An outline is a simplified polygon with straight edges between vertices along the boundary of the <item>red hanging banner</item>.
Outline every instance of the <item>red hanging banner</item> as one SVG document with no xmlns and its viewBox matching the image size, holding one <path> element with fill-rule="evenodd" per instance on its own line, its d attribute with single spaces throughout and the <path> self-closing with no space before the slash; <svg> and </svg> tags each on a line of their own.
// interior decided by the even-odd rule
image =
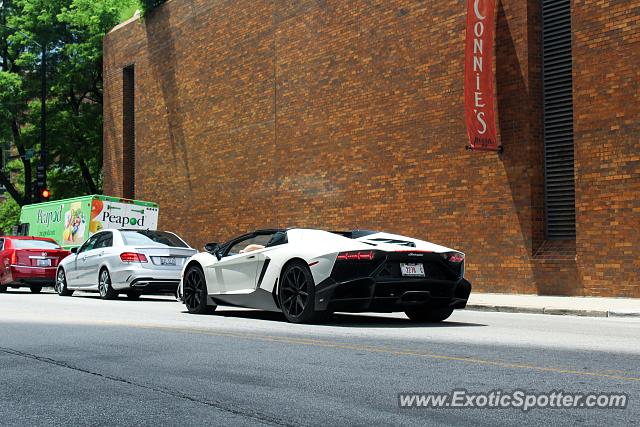
<svg viewBox="0 0 640 427">
<path fill-rule="evenodd" d="M 501 147 L 498 145 L 496 127 L 496 118 L 494 110 L 494 75 L 493 71 L 494 53 L 495 18 L 495 0 L 467 0 L 467 20 L 465 58 L 465 116 L 470 148 L 474 150 L 501 151 Z"/>
</svg>

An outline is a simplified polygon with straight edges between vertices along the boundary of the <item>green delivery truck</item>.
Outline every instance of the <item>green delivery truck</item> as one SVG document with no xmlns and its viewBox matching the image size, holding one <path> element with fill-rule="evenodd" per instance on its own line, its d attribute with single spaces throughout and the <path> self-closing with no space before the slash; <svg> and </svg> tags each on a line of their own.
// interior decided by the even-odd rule
<svg viewBox="0 0 640 427">
<path fill-rule="evenodd" d="M 21 212 L 19 234 L 33 236 L 54 238 L 64 249 L 80 246 L 89 236 L 103 229 L 126 228 L 156 230 L 158 220 L 159 208 L 156 203 L 98 195 L 85 196 L 22 206 Z"/>
</svg>

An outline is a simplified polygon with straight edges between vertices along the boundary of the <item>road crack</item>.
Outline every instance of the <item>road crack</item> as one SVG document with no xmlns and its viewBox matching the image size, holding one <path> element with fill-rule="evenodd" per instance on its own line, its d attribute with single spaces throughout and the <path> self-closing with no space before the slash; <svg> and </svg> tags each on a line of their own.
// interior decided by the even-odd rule
<svg viewBox="0 0 640 427">
<path fill-rule="evenodd" d="M 16 356 L 30 359 L 64 368 L 112 381 L 121 383 L 170 396 L 176 398 L 207 406 L 235 415 L 256 420 L 264 424 L 280 426 L 290 426 L 292 427 L 302 425 L 299 423 L 293 424 L 272 416 L 253 411 L 236 409 L 224 403 L 215 401 L 200 399 L 178 391 L 159 386 L 146 384 L 120 377 L 102 373 L 95 371 L 79 367 L 66 362 L 9 348 L 0 347 L 0 352 Z"/>
</svg>

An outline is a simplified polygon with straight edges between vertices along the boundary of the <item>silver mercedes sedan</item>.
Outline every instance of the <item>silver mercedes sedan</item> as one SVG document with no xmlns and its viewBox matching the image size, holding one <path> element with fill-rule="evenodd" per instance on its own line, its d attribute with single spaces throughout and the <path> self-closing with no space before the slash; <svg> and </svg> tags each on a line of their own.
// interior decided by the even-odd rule
<svg viewBox="0 0 640 427">
<path fill-rule="evenodd" d="M 72 249 L 72 254 L 61 261 L 57 269 L 55 289 L 60 296 L 71 296 L 75 290 L 90 291 L 98 291 L 102 299 L 113 299 L 122 293 L 135 300 L 142 294 L 161 293 L 175 293 L 180 280 L 181 269 L 185 261 L 197 252 L 174 233 L 163 231 L 120 229 L 118 230 L 103 230 L 93 235 L 78 248 Z"/>
</svg>

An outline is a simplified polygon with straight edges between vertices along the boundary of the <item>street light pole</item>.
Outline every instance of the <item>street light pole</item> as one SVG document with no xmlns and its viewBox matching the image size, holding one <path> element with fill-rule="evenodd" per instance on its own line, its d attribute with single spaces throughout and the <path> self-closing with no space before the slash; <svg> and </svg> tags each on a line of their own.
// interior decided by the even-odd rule
<svg viewBox="0 0 640 427">
<path fill-rule="evenodd" d="M 40 132 L 40 163 L 37 167 L 36 182 L 37 180 L 35 200 L 43 201 L 42 191 L 47 188 L 47 160 L 46 137 L 46 109 L 47 87 L 47 79 L 46 75 L 47 71 L 47 56 L 46 41 L 41 46 L 42 50 L 41 69 L 41 109 Z"/>
</svg>

